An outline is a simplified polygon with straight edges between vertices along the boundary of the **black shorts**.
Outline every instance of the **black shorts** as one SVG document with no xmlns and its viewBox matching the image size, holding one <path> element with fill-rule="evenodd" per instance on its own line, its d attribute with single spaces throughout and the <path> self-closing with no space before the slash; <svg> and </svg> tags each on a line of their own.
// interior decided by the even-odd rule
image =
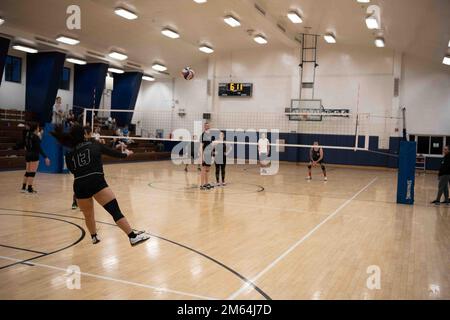
<svg viewBox="0 0 450 320">
<path fill-rule="evenodd" d="M 211 167 L 211 164 L 206 163 L 204 160 L 202 163 L 203 168 L 204 167 Z"/>
<path fill-rule="evenodd" d="M 86 177 L 75 179 L 73 187 L 74 192 L 76 199 L 88 199 L 92 197 L 103 189 L 109 187 L 105 179 L 104 180 L 104 175 L 97 174 Z"/>
<path fill-rule="evenodd" d="M 26 162 L 35 162 L 39 161 L 39 153 L 27 152 L 26 151 L 25 158 Z"/>
</svg>

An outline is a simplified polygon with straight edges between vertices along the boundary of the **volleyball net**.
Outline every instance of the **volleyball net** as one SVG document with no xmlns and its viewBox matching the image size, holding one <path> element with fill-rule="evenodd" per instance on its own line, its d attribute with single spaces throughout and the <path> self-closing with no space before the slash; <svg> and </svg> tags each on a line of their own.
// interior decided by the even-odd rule
<svg viewBox="0 0 450 320">
<path fill-rule="evenodd" d="M 192 112 L 187 113 L 174 111 L 141 111 L 98 109 L 84 109 L 83 124 L 91 127 L 93 131 L 98 127 L 102 129 L 114 129 L 128 126 L 135 140 L 171 141 L 175 142 L 179 141 L 192 142 L 192 137 L 199 137 L 203 130 L 203 123 L 208 122 L 212 131 L 221 131 L 227 134 L 248 133 L 277 133 L 281 136 L 288 134 L 302 134 L 306 137 L 306 141 L 316 141 L 322 144 L 323 148 L 333 149 L 360 150 L 369 150 L 369 141 L 372 133 L 371 126 L 371 114 L 332 113 L 324 112 L 265 113 L 241 112 L 226 112 L 214 113 Z M 303 144 L 291 144 L 280 141 L 271 141 L 271 145 L 275 147 L 297 147 L 306 148 L 312 146 L 312 142 Z M 118 135 L 112 134 L 110 130 L 100 130 L 111 134 L 102 134 L 101 137 L 105 139 L 112 139 L 120 137 L 121 130 Z M 234 140 L 228 143 L 256 145 L 257 141 L 238 141 Z M 323 143 L 319 140 L 333 141 L 333 143 Z M 310 120 L 318 117 L 322 120 Z M 301 120 L 292 120 L 296 118 Z"/>
</svg>

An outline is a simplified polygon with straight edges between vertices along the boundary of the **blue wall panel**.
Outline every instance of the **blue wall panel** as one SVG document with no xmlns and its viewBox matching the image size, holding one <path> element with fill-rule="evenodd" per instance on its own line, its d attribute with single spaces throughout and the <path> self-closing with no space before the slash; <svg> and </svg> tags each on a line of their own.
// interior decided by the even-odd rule
<svg viewBox="0 0 450 320">
<path fill-rule="evenodd" d="M 102 63 L 91 63 L 84 65 L 75 65 L 74 74 L 74 98 L 73 96 L 74 113 L 78 115 L 82 112 L 82 108 L 98 108 L 100 104 L 101 99 L 105 86 L 105 81 L 108 68 L 108 64 Z M 95 92 L 95 100 L 94 97 L 94 90 Z"/>
<path fill-rule="evenodd" d="M 51 122 L 52 116 L 52 112 L 60 82 L 66 54 L 58 52 L 42 52 L 44 53 L 31 54 L 27 54 L 27 64 L 26 73 L 27 77 L 26 86 L 26 110 L 33 113 L 34 120 L 39 121 L 41 124 Z"/>
<path fill-rule="evenodd" d="M 111 103 L 111 109 L 124 110 L 134 110 L 137 98 L 140 88 L 142 80 L 143 73 L 139 72 L 127 72 L 123 74 L 114 74 L 114 89 L 112 94 Z M 118 126 L 130 125 L 132 118 L 132 113 L 117 113 L 112 112 L 112 117 L 116 119 Z"/>
<path fill-rule="evenodd" d="M 0 37 L 0 84 L 1 86 L 5 64 L 7 54 L 8 56 L 8 51 L 10 43 L 10 39 L 2 37 Z"/>
</svg>

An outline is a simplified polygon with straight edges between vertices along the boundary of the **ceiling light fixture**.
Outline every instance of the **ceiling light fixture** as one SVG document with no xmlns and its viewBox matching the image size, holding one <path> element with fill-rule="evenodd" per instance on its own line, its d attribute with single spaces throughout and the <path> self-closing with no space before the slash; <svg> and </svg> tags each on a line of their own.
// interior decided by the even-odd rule
<svg viewBox="0 0 450 320">
<path fill-rule="evenodd" d="M 162 72 L 167 70 L 167 67 L 163 65 L 158 63 L 154 63 L 152 66 L 152 67 L 154 70 Z"/>
<path fill-rule="evenodd" d="M 324 35 L 324 39 L 327 43 L 334 44 L 336 43 L 336 39 L 334 35 L 335 34 L 329 33 Z"/>
<path fill-rule="evenodd" d="M 142 80 L 148 81 L 152 82 L 156 80 L 155 79 L 153 76 L 147 75 L 143 75 L 142 78 Z"/>
<path fill-rule="evenodd" d="M 0 25 L 2 25 L 5 21 L 5 19 L 1 17 L 0 18 Z"/>
<path fill-rule="evenodd" d="M 110 57 L 117 60 L 122 61 L 127 59 L 128 57 L 127 55 L 117 52 L 113 51 L 109 54 L 109 58 Z"/>
<path fill-rule="evenodd" d="M 207 0 L 195 0 L 193 1 L 199 4 L 202 4 L 207 2 Z"/>
<path fill-rule="evenodd" d="M 69 37 L 60 35 L 56 40 L 57 41 L 65 44 L 72 45 L 76 45 L 80 43 L 80 41 L 74 38 Z"/>
<path fill-rule="evenodd" d="M 365 21 L 366 21 L 367 28 L 372 30 L 374 29 L 378 29 L 380 28 L 378 20 L 375 15 L 371 14 L 372 15 L 367 16 Z"/>
<path fill-rule="evenodd" d="M 446 55 L 443 60 L 443 64 L 448 65 L 450 66 L 450 55 Z"/>
<path fill-rule="evenodd" d="M 133 12 L 127 9 L 120 7 L 119 7 L 115 9 L 116 16 L 117 15 L 118 15 L 126 19 L 130 20 L 134 20 L 138 18 L 138 16 Z"/>
<path fill-rule="evenodd" d="M 287 16 L 291 22 L 295 24 L 299 24 L 303 22 L 303 21 L 300 15 L 295 11 L 290 11 L 287 15 Z"/>
<path fill-rule="evenodd" d="M 258 43 L 259 44 L 266 44 L 268 43 L 267 39 L 263 36 L 262 35 L 258 35 L 254 37 L 254 41 Z"/>
<path fill-rule="evenodd" d="M 199 48 L 199 50 L 205 53 L 210 54 L 214 52 L 214 49 L 206 45 L 201 45 Z"/>
<path fill-rule="evenodd" d="M 112 67 L 109 67 L 108 70 L 110 72 L 119 74 L 123 74 L 125 72 L 124 70 Z"/>
<path fill-rule="evenodd" d="M 385 42 L 384 38 L 380 37 L 378 37 L 377 39 L 376 37 L 375 44 L 378 48 L 382 48 L 385 47 Z"/>
<path fill-rule="evenodd" d="M 86 61 L 81 59 L 75 58 L 67 58 L 66 61 L 70 63 L 81 65 L 86 65 L 87 63 Z"/>
<path fill-rule="evenodd" d="M 174 39 L 176 39 L 180 37 L 180 36 L 177 32 L 172 30 L 168 28 L 165 28 L 160 32 L 167 37 Z"/>
<path fill-rule="evenodd" d="M 226 23 L 232 27 L 239 27 L 241 25 L 239 20 L 234 17 L 230 15 L 229 15 L 224 18 L 225 23 Z"/>
<path fill-rule="evenodd" d="M 24 45 L 17 44 L 12 46 L 12 48 L 16 50 L 21 51 L 28 53 L 32 53 L 33 54 L 38 52 L 38 50 L 34 48 L 29 47 Z"/>
</svg>

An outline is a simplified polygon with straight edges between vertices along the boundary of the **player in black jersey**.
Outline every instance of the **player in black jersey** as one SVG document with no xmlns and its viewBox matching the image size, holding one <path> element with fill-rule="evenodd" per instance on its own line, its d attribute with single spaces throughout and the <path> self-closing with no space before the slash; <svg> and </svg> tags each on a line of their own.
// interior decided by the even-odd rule
<svg viewBox="0 0 450 320">
<path fill-rule="evenodd" d="M 37 193 L 33 188 L 33 183 L 39 163 L 39 156 L 42 155 L 45 159 L 45 164 L 50 167 L 50 160 L 42 149 L 41 146 L 40 129 L 38 124 L 31 124 L 29 130 L 24 132 L 24 141 L 26 166 L 26 170 L 23 181 L 22 188 L 22 193 Z"/>
<path fill-rule="evenodd" d="M 216 186 L 220 187 L 221 186 L 226 186 L 225 177 L 225 171 L 226 167 L 227 157 L 232 150 L 230 146 L 226 144 L 224 140 L 225 136 L 224 132 L 220 132 L 219 140 L 213 142 L 214 147 L 213 152 L 215 167 L 216 182 Z M 220 182 L 220 174 L 222 179 L 222 182 Z"/>
<path fill-rule="evenodd" d="M 201 136 L 200 143 L 201 141 L 200 148 L 200 155 L 202 160 L 201 177 L 201 183 L 200 190 L 209 190 L 215 187 L 208 182 L 209 174 L 212 163 L 212 146 L 213 138 L 210 129 L 209 123 L 204 123 L 204 131 Z"/>
<path fill-rule="evenodd" d="M 324 163 L 324 153 L 323 148 L 320 147 L 318 142 L 314 142 L 313 146 L 310 150 L 310 162 L 308 166 L 308 175 L 307 180 L 312 180 L 312 167 L 314 167 L 318 165 L 320 165 L 324 176 L 324 180 L 327 181 L 327 176 L 326 169 Z"/>
<path fill-rule="evenodd" d="M 110 213 L 118 227 L 128 235 L 130 243 L 133 246 L 148 240 L 151 237 L 146 233 L 142 231 L 136 231 L 131 228 L 126 218 L 124 217 L 114 194 L 105 181 L 103 170 L 102 154 L 118 158 L 125 158 L 133 152 L 129 151 L 123 153 L 111 149 L 97 142 L 90 140 L 90 132 L 79 125 L 76 125 L 71 128 L 69 133 L 64 133 L 62 126 L 57 126 L 52 134 L 57 139 L 59 143 L 72 150 L 65 155 L 66 163 L 68 168 L 75 178 L 73 187 L 78 205 L 85 217 L 86 225 L 91 235 L 93 244 L 100 242 L 97 232 L 95 219 L 93 199 L 103 206 L 106 211 Z"/>
</svg>

